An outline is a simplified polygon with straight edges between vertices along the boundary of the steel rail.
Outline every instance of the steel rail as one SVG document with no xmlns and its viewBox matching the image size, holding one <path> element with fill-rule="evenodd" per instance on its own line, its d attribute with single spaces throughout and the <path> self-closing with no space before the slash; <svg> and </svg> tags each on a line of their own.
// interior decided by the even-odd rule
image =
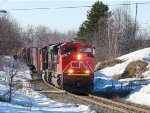
<svg viewBox="0 0 150 113">
<path fill-rule="evenodd" d="M 117 102 L 104 98 L 91 95 L 89 95 L 90 97 L 101 100 L 107 102 L 120 106 L 125 107 L 129 109 L 135 110 L 143 113 L 150 113 L 150 111 L 148 110 L 146 110 L 142 108 L 138 108 L 132 105 L 129 106 L 129 105 L 122 103 Z"/>
<path fill-rule="evenodd" d="M 82 100 L 95 104 L 100 106 L 103 107 L 114 110 L 115 111 L 117 111 L 123 113 L 130 113 L 128 111 L 121 108 L 118 108 L 114 106 L 109 105 L 95 101 L 91 99 L 80 97 L 82 96 L 78 96 L 71 93 L 67 93 L 67 94 Z"/>
</svg>

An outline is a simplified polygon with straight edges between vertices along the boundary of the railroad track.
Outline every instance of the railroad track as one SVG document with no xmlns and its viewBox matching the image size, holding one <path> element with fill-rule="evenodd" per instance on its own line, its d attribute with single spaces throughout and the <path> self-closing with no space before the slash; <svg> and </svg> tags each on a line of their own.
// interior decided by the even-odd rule
<svg viewBox="0 0 150 113">
<path fill-rule="evenodd" d="M 70 95 L 80 99 L 88 102 L 91 103 L 107 108 L 117 112 L 126 113 L 150 113 L 150 110 L 145 110 L 147 109 L 140 108 L 130 105 L 125 104 L 118 102 L 114 101 L 101 97 L 99 97 L 92 95 L 89 94 L 89 96 L 80 96 L 69 93 L 68 94 Z"/>
<path fill-rule="evenodd" d="M 37 86 L 42 88 L 38 88 L 34 87 L 34 90 L 37 92 L 42 93 L 52 93 L 56 94 L 57 92 L 57 94 L 61 93 L 59 94 L 66 93 L 66 91 L 62 90 L 59 89 L 47 83 L 47 82 L 40 79 L 36 79 L 32 81 L 28 81 L 30 82 L 34 85 L 32 86 L 35 86 L 35 84 L 38 84 L 43 82 L 44 83 L 43 86 Z M 46 85 L 45 86 L 45 84 L 46 84 Z"/>
<path fill-rule="evenodd" d="M 134 112 L 139 113 L 137 112 L 142 113 L 150 113 L 150 109 L 148 110 L 142 108 L 136 107 L 135 106 L 122 103 L 114 101 L 113 101 L 109 99 L 104 98 L 91 95 L 88 96 L 93 99 L 93 98 L 100 102 L 104 102 L 106 104 L 111 104 L 116 107 L 112 107 L 110 108 L 118 111 L 123 112 L 125 111 L 127 113 L 128 112 Z M 118 109 L 119 108 L 121 109 Z M 126 111 L 127 109 L 127 112 Z"/>
<path fill-rule="evenodd" d="M 140 107 L 135 106 L 122 103 L 110 100 L 111 99 L 107 99 L 105 98 L 92 95 L 89 94 L 88 96 L 84 96 L 72 94 L 72 93 L 67 92 L 63 91 L 65 90 L 59 89 L 51 85 L 46 82 L 45 82 L 48 86 L 53 87 L 56 91 L 57 94 L 57 91 L 61 93 L 62 91 L 62 93 L 66 93 L 68 95 L 83 101 L 86 102 L 88 103 L 86 104 L 94 105 L 105 108 L 105 109 L 109 109 L 110 111 L 124 113 L 150 113 L 150 109 L 138 108 Z M 39 91 L 42 92 L 51 93 L 53 92 L 45 91 Z"/>
</svg>

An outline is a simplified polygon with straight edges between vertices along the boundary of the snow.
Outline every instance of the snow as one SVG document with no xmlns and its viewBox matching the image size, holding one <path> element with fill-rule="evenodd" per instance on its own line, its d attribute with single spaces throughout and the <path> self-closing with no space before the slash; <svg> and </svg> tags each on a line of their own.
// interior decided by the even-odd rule
<svg viewBox="0 0 150 113">
<path fill-rule="evenodd" d="M 75 105 L 68 103 L 60 103 L 50 99 L 39 93 L 35 91 L 30 88 L 25 88 L 25 89 L 17 91 L 14 93 L 14 97 L 12 101 L 10 103 L 6 102 L 0 102 L 0 112 L 5 113 L 11 113 L 9 112 L 16 113 L 63 113 L 61 112 L 70 113 L 97 113 L 88 106 L 77 104 L 79 105 Z M 125 55 L 122 56 L 118 58 L 116 58 L 124 61 L 124 62 L 111 67 L 106 67 L 106 68 L 99 71 L 95 72 L 94 87 L 94 91 L 99 91 L 105 89 L 109 89 L 113 84 L 115 87 L 115 89 L 119 89 L 121 86 L 121 82 L 124 81 L 129 81 L 136 80 L 136 78 L 131 78 L 119 80 L 114 80 L 112 77 L 113 75 L 122 74 L 126 67 L 129 63 L 138 60 L 142 60 L 149 63 L 148 67 L 147 65 L 148 70 L 147 71 L 143 73 L 145 79 L 150 79 L 150 48 L 144 48 L 146 49 L 139 50 L 135 52 Z M 129 101 L 145 105 L 150 106 L 150 84 L 146 85 L 140 86 L 134 87 L 131 93 L 126 97 L 124 98 L 128 101 Z M 30 79 L 31 79 L 30 74 L 28 67 L 23 64 L 21 64 L 22 67 L 17 74 L 15 80 L 25 81 L 25 82 Z M 8 89 L 8 84 L 5 79 L 8 73 L 3 71 L 2 69 L 0 72 L 0 96 L 4 94 Z M 123 87 L 124 89 L 127 84 L 129 83 L 124 82 Z M 7 64 L 4 68 L 6 72 L 8 64 Z M 6 59 L 10 58 L 11 57 L 6 57 Z M 22 92 L 26 91 L 26 93 Z"/>
<path fill-rule="evenodd" d="M 70 113 L 95 113 L 95 111 L 89 110 L 91 109 L 87 106 L 83 105 L 75 105 L 69 104 L 59 103 L 53 100 L 49 99 L 43 95 L 38 93 L 34 91 L 32 92 L 34 97 L 35 98 L 28 97 L 30 96 L 25 96 L 21 94 L 18 93 L 14 99 L 9 103 L 4 102 L 0 102 L 0 111 L 4 113 L 11 113 L 9 112 L 18 113 L 16 112 L 27 113 L 25 112 L 30 113 L 63 113 L 61 112 Z"/>
<path fill-rule="evenodd" d="M 97 112 L 93 110 L 89 107 L 91 106 L 82 105 L 78 104 L 76 105 L 68 103 L 60 103 L 50 99 L 43 95 L 31 89 L 31 88 L 27 86 L 23 88 L 23 89 L 15 91 L 13 94 L 14 97 L 11 102 L 4 102 L 0 101 L 0 112 L 3 113 L 63 113 L 61 112 L 70 113 L 95 113 Z M 30 74 L 30 72 L 28 68 L 25 64 L 20 63 L 21 65 L 21 69 L 20 69 L 15 77 L 15 81 L 18 81 L 27 82 L 27 80 L 31 79 Z M 3 78 L 7 77 L 6 74 L 8 74 L 7 66 L 11 66 L 6 64 L 3 69 L 7 72 L 1 71 L 0 72 L 0 97 L 7 92 L 9 88 L 8 85 L 7 80 Z M 7 61 L 10 61 L 11 58 L 10 57 L 6 57 Z M 15 72 L 17 70 L 16 68 Z M 28 85 L 30 84 L 28 83 L 27 83 Z"/>
<path fill-rule="evenodd" d="M 149 105 L 150 107 L 150 100 L 149 102 L 150 98 L 150 84 L 144 87 L 140 87 L 136 89 L 132 92 L 131 93 L 130 95 L 126 97 L 127 100 L 133 102 L 138 103 L 144 105 Z"/>
<path fill-rule="evenodd" d="M 117 59 L 119 59 L 124 61 L 123 63 L 119 64 L 116 65 L 112 67 L 108 67 L 104 69 L 100 70 L 100 72 L 108 76 L 114 76 L 112 75 L 122 74 L 124 71 L 127 65 L 132 62 L 137 60 L 141 60 L 145 61 L 150 62 L 150 48 L 144 48 L 146 49 L 139 50 L 135 52 L 125 55 L 122 56 Z"/>
<path fill-rule="evenodd" d="M 147 71 L 143 73 L 144 79 L 150 79 L 150 52 L 150 48 L 145 48 L 131 53 L 126 55 L 124 55 L 118 58 L 116 58 L 124 61 L 124 62 L 120 64 L 116 64 L 116 65 L 111 67 L 107 67 L 99 71 L 95 72 L 95 78 L 94 82 L 95 84 L 94 91 L 100 91 L 105 89 L 107 90 L 112 87 L 112 82 L 115 87 L 115 89 L 120 88 L 120 85 L 122 81 L 127 81 L 123 84 L 123 88 L 125 88 L 124 86 L 127 86 L 129 82 L 128 81 L 132 81 L 137 79 L 135 78 L 130 78 L 118 80 L 115 80 L 111 77 L 114 75 L 122 74 L 124 71 L 127 65 L 132 62 L 137 60 L 141 60 L 146 62 L 149 63 L 148 67 L 147 65 L 148 70 Z M 132 92 L 126 97 L 124 98 L 128 101 L 134 102 L 136 103 L 145 105 L 150 106 L 150 82 L 148 80 L 149 84 L 149 85 L 146 85 L 134 87 L 133 88 Z"/>
</svg>

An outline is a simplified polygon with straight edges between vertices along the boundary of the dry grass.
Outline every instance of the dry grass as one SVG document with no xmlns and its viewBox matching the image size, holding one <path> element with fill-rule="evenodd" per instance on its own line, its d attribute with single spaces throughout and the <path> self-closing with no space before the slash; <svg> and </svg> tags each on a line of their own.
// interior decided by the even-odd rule
<svg viewBox="0 0 150 113">
<path fill-rule="evenodd" d="M 98 71 L 104 68 L 113 66 L 117 64 L 123 63 L 124 61 L 116 59 L 112 59 L 112 60 L 103 61 L 98 63 L 97 64 L 95 68 L 95 71 Z"/>
<path fill-rule="evenodd" d="M 141 71 L 141 73 L 145 72 L 147 70 L 146 66 L 147 68 L 148 64 L 149 63 L 139 60 L 135 61 L 134 61 L 129 64 L 126 68 L 122 75 L 121 74 L 121 78 L 131 78 L 135 77 L 136 67 L 136 66 L 140 67 Z"/>
</svg>

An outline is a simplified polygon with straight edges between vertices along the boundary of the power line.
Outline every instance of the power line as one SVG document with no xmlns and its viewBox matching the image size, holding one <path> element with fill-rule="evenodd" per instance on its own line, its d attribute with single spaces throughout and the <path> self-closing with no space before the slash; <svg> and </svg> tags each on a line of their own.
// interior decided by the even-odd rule
<svg viewBox="0 0 150 113">
<path fill-rule="evenodd" d="M 107 6 L 111 6 L 124 5 L 134 5 L 138 4 L 136 5 L 141 4 L 150 4 L 150 2 L 137 2 L 139 3 L 135 3 L 123 4 L 119 4 L 109 5 Z"/>
<path fill-rule="evenodd" d="M 50 8 L 28 8 L 30 9 L 25 8 L 23 9 L 8 9 L 11 10 L 43 10 L 52 9 Z"/>
<path fill-rule="evenodd" d="M 71 8 L 76 8 L 89 7 L 93 7 L 91 6 L 77 6 L 73 7 L 62 7 L 56 8 L 54 9 L 58 9 Z"/>
<path fill-rule="evenodd" d="M 56 9 L 67 9 L 80 8 L 88 8 L 93 6 L 69 6 L 67 7 L 63 7 L 51 8 L 47 7 L 33 8 L 29 8 L 15 9 L 7 9 L 10 10 L 43 10 Z M 135 4 L 139 5 L 146 4 L 150 4 L 150 2 L 139 2 L 135 3 L 131 3 L 127 4 L 129 3 L 125 4 L 121 4 L 107 5 L 110 6 L 115 6 L 128 5 L 137 5 Z"/>
<path fill-rule="evenodd" d="M 71 7 L 64 7 L 52 8 L 43 8 L 45 7 L 41 8 L 43 7 L 39 8 L 30 8 L 18 9 L 7 9 L 10 10 L 41 10 L 54 9 L 65 9 L 72 8 L 76 8 L 89 7 L 93 7 L 91 6 L 75 6 Z"/>
</svg>

